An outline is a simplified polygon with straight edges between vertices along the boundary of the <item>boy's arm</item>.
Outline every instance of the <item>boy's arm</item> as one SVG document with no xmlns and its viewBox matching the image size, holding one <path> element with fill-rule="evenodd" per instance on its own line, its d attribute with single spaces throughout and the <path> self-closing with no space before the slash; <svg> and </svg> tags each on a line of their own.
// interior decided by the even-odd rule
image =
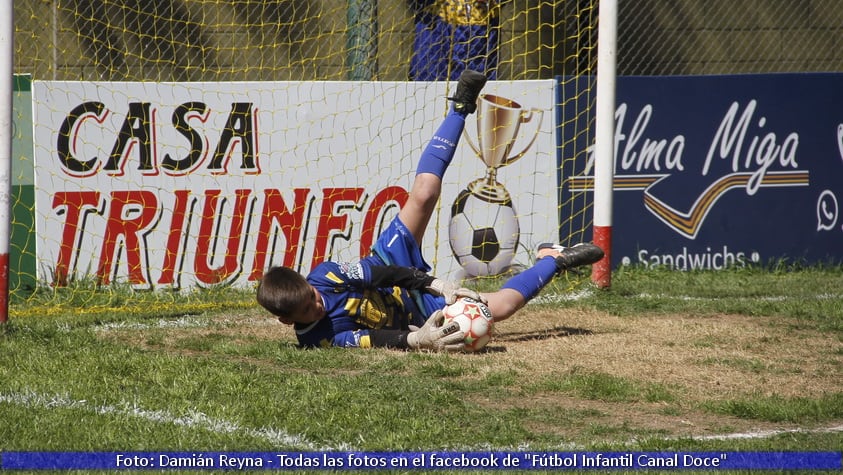
<svg viewBox="0 0 843 475">
<path fill-rule="evenodd" d="M 382 266 L 378 266 L 374 265 L 369 267 L 371 285 L 376 288 L 396 286 L 410 290 L 423 290 L 431 284 L 437 278 L 415 268 L 394 265 Z"/>
<path fill-rule="evenodd" d="M 466 297 L 486 303 L 486 301 L 480 294 L 473 290 L 461 287 L 455 283 L 435 277 L 415 268 L 392 265 L 386 266 L 369 266 L 370 282 L 375 287 L 385 287 L 396 286 L 410 290 L 424 290 L 445 297 L 446 304 L 453 304 L 458 298 Z"/>
<path fill-rule="evenodd" d="M 334 337 L 334 346 L 368 348 L 379 347 L 416 350 L 423 349 L 437 351 L 458 351 L 464 348 L 464 333 L 457 322 L 450 322 L 444 325 L 444 315 L 441 310 L 434 313 L 421 328 L 413 331 L 384 329 L 374 329 L 343 332 Z"/>
</svg>

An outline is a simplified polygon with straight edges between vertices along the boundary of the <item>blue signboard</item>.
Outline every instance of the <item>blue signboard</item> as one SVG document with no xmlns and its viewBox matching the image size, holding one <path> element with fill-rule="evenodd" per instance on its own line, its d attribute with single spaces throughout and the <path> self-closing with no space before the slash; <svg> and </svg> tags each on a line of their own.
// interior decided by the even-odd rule
<svg viewBox="0 0 843 475">
<path fill-rule="evenodd" d="M 843 255 L 843 74 L 775 74 L 767 75 L 668 77 L 618 77 L 617 92 L 613 210 L 613 264 L 661 265 L 677 269 L 714 269 L 777 261 L 810 263 L 841 263 Z M 583 122 L 593 119 L 578 111 L 581 102 L 566 100 L 574 95 L 563 83 L 560 87 L 562 117 L 572 118 L 561 131 L 562 157 L 572 157 L 586 149 L 588 160 L 577 160 L 570 170 L 563 169 L 561 200 L 593 202 L 593 128 Z"/>
</svg>

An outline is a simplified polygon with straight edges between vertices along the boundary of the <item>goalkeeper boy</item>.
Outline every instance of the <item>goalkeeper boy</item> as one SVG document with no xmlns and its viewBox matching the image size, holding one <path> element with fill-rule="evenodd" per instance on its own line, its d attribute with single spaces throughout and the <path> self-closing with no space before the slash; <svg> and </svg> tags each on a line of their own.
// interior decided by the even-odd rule
<svg viewBox="0 0 843 475">
<path fill-rule="evenodd" d="M 456 322 L 443 326 L 442 308 L 462 296 L 486 302 L 496 322 L 508 318 L 535 296 L 558 273 L 577 266 L 594 263 L 603 257 L 603 251 L 592 244 L 581 244 L 568 248 L 552 245 L 541 245 L 534 265 L 509 279 L 499 291 L 481 294 L 427 274 L 430 268 L 421 254 L 422 237 L 440 197 L 443 176 L 454 155 L 468 115 L 476 111 L 476 101 L 487 79 L 482 73 L 467 69 L 459 78 L 451 109 L 422 153 L 408 199 L 398 214 L 376 241 L 370 255 L 355 263 L 324 262 L 316 266 L 306 277 L 287 267 L 275 267 L 268 270 L 259 281 L 257 301 L 282 323 L 293 325 L 300 347 L 380 347 L 453 351 L 461 349 L 464 335 Z"/>
</svg>

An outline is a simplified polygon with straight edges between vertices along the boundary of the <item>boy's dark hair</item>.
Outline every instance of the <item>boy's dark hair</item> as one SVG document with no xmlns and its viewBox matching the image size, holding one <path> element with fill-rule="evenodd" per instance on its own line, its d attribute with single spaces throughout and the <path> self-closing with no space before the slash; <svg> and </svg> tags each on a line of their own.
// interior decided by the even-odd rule
<svg viewBox="0 0 843 475">
<path fill-rule="evenodd" d="M 269 269 L 261 278 L 257 291 L 257 302 L 275 316 L 289 318 L 304 304 L 313 299 L 313 292 L 311 287 L 303 276 L 291 269 L 279 266 Z"/>
</svg>

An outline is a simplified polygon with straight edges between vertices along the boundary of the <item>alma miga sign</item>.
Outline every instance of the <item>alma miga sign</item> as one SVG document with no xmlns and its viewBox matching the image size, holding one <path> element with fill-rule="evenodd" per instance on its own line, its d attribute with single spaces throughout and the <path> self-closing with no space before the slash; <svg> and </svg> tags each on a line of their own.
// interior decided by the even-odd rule
<svg viewBox="0 0 843 475">
<path fill-rule="evenodd" d="M 775 262 L 840 263 L 843 259 L 843 113 L 843 92 L 840 74 L 771 74 L 763 75 L 655 77 L 618 77 L 615 137 L 614 215 L 614 265 L 662 266 L 679 270 L 717 269 Z M 586 160 L 564 186 L 565 194 L 592 193 L 592 174 Z M 589 137 L 583 137 L 565 146 L 589 148 Z"/>
</svg>

